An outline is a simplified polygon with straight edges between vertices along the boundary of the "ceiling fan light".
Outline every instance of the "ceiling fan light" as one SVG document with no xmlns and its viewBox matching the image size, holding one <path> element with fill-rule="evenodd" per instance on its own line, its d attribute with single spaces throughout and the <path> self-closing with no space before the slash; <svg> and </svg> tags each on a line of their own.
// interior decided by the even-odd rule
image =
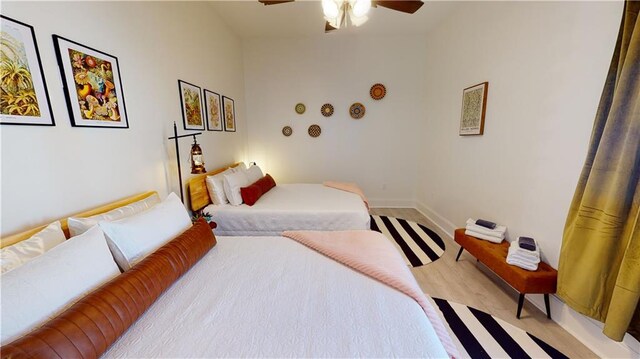
<svg viewBox="0 0 640 359">
<path fill-rule="evenodd" d="M 339 7 L 337 3 L 333 0 L 322 0 L 322 6 L 324 15 L 327 20 L 331 19 L 335 19 L 338 17 L 339 13 Z"/>
<path fill-rule="evenodd" d="M 357 17 L 361 17 L 366 15 L 371 7 L 371 0 L 355 0 L 352 4 L 352 12 L 353 16 Z"/>
</svg>

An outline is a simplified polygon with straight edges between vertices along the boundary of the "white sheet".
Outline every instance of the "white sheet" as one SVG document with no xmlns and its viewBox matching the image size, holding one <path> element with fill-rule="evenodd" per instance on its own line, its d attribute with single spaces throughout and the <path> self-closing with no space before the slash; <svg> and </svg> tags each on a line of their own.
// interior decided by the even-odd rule
<svg viewBox="0 0 640 359">
<path fill-rule="evenodd" d="M 212 214 L 212 218 L 219 226 L 213 231 L 218 236 L 275 236 L 286 230 L 345 230 L 370 229 L 369 224 L 370 219 L 368 211 L 363 201 L 358 195 L 317 184 L 282 184 L 275 187 L 265 194 L 252 206 L 243 204 L 238 206 L 226 205 L 208 205 L 203 211 Z"/>
<path fill-rule="evenodd" d="M 446 358 L 446 353 L 420 306 L 408 296 L 317 253 L 292 240 L 281 237 L 219 237 L 217 246 L 178 281 L 110 348 L 104 357 L 423 357 Z"/>
</svg>

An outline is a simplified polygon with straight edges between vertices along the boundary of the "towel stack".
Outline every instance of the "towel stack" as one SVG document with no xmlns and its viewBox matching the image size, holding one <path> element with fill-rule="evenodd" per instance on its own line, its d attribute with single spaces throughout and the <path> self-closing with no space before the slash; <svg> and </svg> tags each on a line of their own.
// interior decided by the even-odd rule
<svg viewBox="0 0 640 359">
<path fill-rule="evenodd" d="M 495 243 L 500 243 L 504 239 L 507 228 L 506 226 L 498 225 L 493 224 L 494 228 L 492 229 L 488 227 L 482 226 L 476 223 L 477 221 L 472 219 L 468 219 L 466 223 L 465 234 L 470 236 L 489 241 Z M 490 222 L 484 221 L 480 223 L 492 223 Z"/>
<path fill-rule="evenodd" d="M 506 261 L 508 264 L 517 266 L 530 271 L 536 271 L 540 260 L 540 253 L 536 242 L 532 238 L 526 237 L 519 237 L 518 240 L 511 242 Z"/>
</svg>

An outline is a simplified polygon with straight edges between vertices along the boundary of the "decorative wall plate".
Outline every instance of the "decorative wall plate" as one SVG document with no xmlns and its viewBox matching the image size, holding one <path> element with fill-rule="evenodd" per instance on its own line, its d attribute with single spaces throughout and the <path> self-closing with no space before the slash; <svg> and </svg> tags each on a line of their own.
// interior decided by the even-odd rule
<svg viewBox="0 0 640 359">
<path fill-rule="evenodd" d="M 313 124 L 308 129 L 308 134 L 312 137 L 319 137 L 321 133 L 321 129 L 319 125 Z"/>
<path fill-rule="evenodd" d="M 287 137 L 291 136 L 293 131 L 291 127 L 289 126 L 284 126 L 282 129 L 282 134 Z"/>
<path fill-rule="evenodd" d="M 334 112 L 334 108 L 332 104 L 327 103 L 323 105 L 322 104 L 321 111 L 322 115 L 326 117 L 331 117 Z"/>
<path fill-rule="evenodd" d="M 355 119 L 360 119 L 364 116 L 366 111 L 365 106 L 361 103 L 355 103 L 351 105 L 349 112 L 350 112 L 350 116 Z"/>
<path fill-rule="evenodd" d="M 377 83 L 371 87 L 370 92 L 370 96 L 375 100 L 380 100 L 385 97 L 386 93 L 386 88 L 383 84 Z"/>
<path fill-rule="evenodd" d="M 295 109 L 296 113 L 301 114 L 303 114 L 306 110 L 306 106 L 302 103 L 298 103 L 297 105 L 296 103 Z"/>
</svg>

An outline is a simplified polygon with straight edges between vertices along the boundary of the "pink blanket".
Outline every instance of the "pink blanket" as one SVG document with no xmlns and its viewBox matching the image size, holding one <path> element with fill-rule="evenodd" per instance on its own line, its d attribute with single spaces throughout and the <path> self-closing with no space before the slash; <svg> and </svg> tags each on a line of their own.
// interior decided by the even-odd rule
<svg viewBox="0 0 640 359">
<path fill-rule="evenodd" d="M 356 183 L 352 183 L 332 181 L 326 181 L 322 183 L 325 186 L 349 192 L 354 193 L 360 196 L 368 209 L 369 209 L 369 203 L 363 192 Z"/>
<path fill-rule="evenodd" d="M 381 282 L 411 297 L 421 306 L 448 354 L 453 358 L 459 358 L 460 356 L 447 330 L 433 307 L 429 302 L 417 283 L 411 272 L 398 252 L 384 235 L 375 231 L 360 230 L 356 231 L 285 231 L 282 235 L 297 241 L 333 259 Z"/>
</svg>

